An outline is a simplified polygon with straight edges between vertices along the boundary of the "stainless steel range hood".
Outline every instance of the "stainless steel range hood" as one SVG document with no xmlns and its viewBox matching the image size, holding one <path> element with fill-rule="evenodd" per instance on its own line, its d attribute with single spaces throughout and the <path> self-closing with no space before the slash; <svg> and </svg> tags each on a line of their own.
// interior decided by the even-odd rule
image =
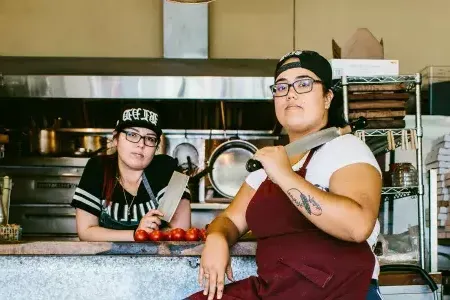
<svg viewBox="0 0 450 300">
<path fill-rule="evenodd" d="M 74 58 L 0 57 L 0 92 L 1 97 L 73 98 L 106 99 L 110 98 L 125 99 L 178 99 L 211 100 L 272 100 L 269 85 L 273 83 L 273 70 L 277 60 L 270 59 L 209 59 L 208 54 L 208 4 L 198 4 L 192 5 L 175 3 L 164 1 L 163 15 L 164 41 L 164 58 L 147 59 L 143 58 Z"/>
</svg>

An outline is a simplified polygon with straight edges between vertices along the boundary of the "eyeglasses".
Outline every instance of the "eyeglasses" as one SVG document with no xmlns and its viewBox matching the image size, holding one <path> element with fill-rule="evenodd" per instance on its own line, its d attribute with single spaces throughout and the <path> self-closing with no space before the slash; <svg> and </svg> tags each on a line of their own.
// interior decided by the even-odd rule
<svg viewBox="0 0 450 300">
<path fill-rule="evenodd" d="M 296 93 L 301 94 L 310 92 L 313 88 L 314 83 L 322 83 L 322 81 L 320 80 L 316 80 L 312 78 L 308 77 L 307 77 L 297 80 L 291 84 L 287 83 L 277 83 L 275 84 L 270 86 L 270 88 L 274 97 L 277 97 L 286 96 L 289 92 L 290 87 L 292 86 L 296 92 Z"/>
<path fill-rule="evenodd" d="M 159 140 L 157 137 L 153 136 L 143 136 L 135 132 L 122 130 L 124 131 L 121 132 L 125 133 L 126 140 L 127 140 L 133 143 L 139 143 L 141 139 L 143 139 L 145 145 L 151 147 L 155 147 L 158 145 L 159 141 Z"/>
</svg>

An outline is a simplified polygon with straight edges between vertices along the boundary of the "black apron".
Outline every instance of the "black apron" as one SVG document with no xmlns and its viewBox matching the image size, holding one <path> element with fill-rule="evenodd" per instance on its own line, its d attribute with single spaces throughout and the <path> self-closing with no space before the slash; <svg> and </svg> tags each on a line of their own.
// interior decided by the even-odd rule
<svg viewBox="0 0 450 300">
<path fill-rule="evenodd" d="M 101 214 L 99 218 L 99 226 L 110 229 L 121 230 L 134 230 L 138 227 L 140 220 L 136 221 L 130 221 L 132 220 L 124 221 L 118 221 L 112 218 L 110 214 L 108 214 L 107 210 L 106 201 L 102 207 Z M 153 205 L 153 207 L 157 208 L 159 203 L 156 198 L 144 173 L 142 175 L 142 180 L 145 188 L 148 194 Z"/>
</svg>

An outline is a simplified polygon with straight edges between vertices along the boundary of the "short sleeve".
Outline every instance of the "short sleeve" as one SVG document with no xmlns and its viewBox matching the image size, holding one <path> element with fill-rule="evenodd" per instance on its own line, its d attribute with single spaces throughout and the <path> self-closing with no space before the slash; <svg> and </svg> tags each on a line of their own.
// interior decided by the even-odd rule
<svg viewBox="0 0 450 300">
<path fill-rule="evenodd" d="M 325 145 L 327 146 L 322 149 L 327 153 L 325 160 L 324 158 L 327 171 L 331 174 L 340 169 L 349 165 L 359 163 L 366 163 L 371 165 L 377 169 L 381 176 L 381 169 L 371 150 L 365 143 L 355 136 L 350 134 L 348 134 L 335 139 Z"/>
<path fill-rule="evenodd" d="M 71 206 L 81 209 L 99 217 L 101 212 L 102 184 L 103 186 L 103 170 L 100 159 L 97 157 L 89 159 L 84 169 L 82 176 L 78 185 L 75 191 L 71 204 Z"/>
<path fill-rule="evenodd" d="M 267 175 L 264 169 L 260 169 L 251 173 L 246 177 L 245 181 L 252 189 L 257 190 L 262 183 L 266 180 L 267 176 Z"/>
<path fill-rule="evenodd" d="M 377 241 L 380 231 L 380 224 L 378 219 L 377 219 L 373 230 L 371 234 L 367 240 L 367 241 L 369 245 L 372 249 L 376 246 Z"/>
</svg>

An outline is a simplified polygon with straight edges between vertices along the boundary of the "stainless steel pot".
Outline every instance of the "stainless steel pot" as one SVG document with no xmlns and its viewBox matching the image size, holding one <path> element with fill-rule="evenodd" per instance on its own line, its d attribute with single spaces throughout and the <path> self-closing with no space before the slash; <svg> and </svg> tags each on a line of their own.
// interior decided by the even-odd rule
<svg viewBox="0 0 450 300">
<path fill-rule="evenodd" d="M 68 132 L 63 132 L 52 129 L 42 129 L 42 130 L 30 132 L 30 149 L 32 153 L 37 153 L 42 155 L 61 156 L 81 156 L 97 154 L 107 149 L 108 142 L 108 138 L 100 135 L 76 134 Z"/>
<path fill-rule="evenodd" d="M 57 155 L 65 153 L 73 153 L 75 150 L 75 143 L 65 138 L 64 136 L 53 129 L 41 129 L 43 130 L 35 131 L 31 132 L 30 137 L 30 151 L 33 153 L 38 153 L 42 155 Z"/>
<path fill-rule="evenodd" d="M 209 159 L 208 166 L 210 170 L 208 173 L 209 180 L 216 191 L 220 194 L 227 198 L 232 198 L 236 195 L 249 173 L 245 167 L 247 160 L 253 157 L 254 153 L 258 150 L 256 146 L 247 141 L 238 139 L 232 139 L 221 144 L 214 150 Z"/>
<path fill-rule="evenodd" d="M 83 155 L 96 154 L 103 151 L 107 149 L 108 140 L 106 137 L 95 135 L 81 135 L 76 138 L 76 149 L 74 153 L 76 155 Z"/>
</svg>

